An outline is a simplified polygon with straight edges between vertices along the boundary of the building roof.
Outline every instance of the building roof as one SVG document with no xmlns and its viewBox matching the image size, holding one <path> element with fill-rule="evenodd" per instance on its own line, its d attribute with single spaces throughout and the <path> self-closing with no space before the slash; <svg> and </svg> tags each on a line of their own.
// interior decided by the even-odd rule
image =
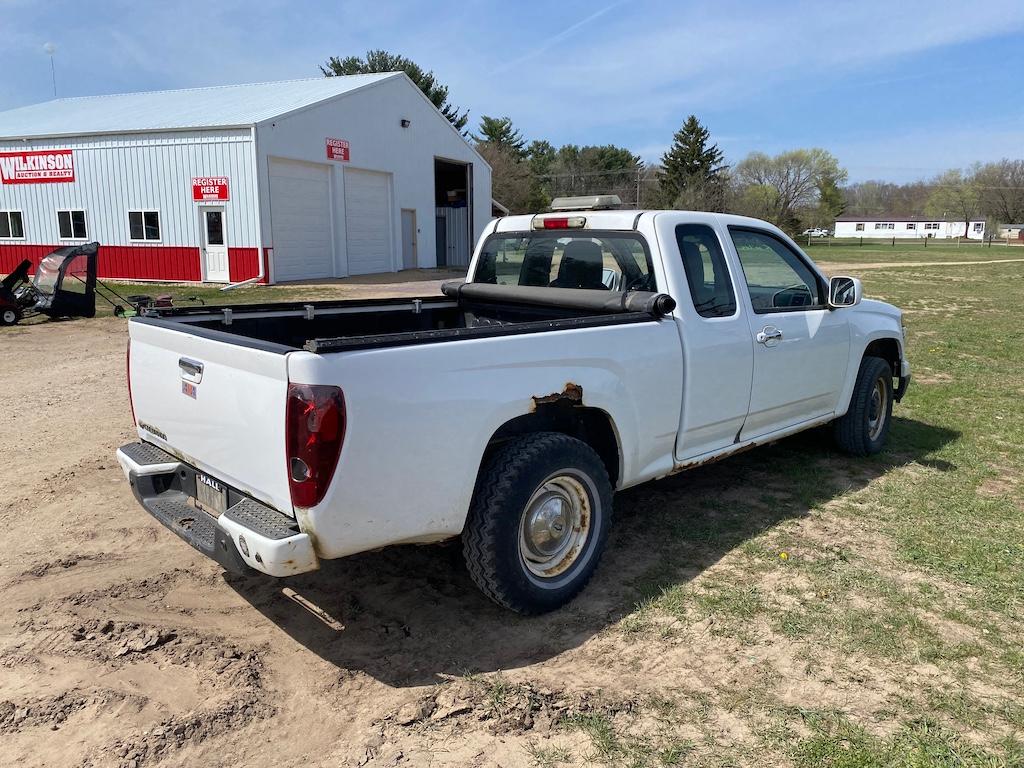
<svg viewBox="0 0 1024 768">
<path fill-rule="evenodd" d="M 959 222 L 963 223 L 963 219 L 950 219 L 942 217 L 932 217 L 917 215 L 893 216 L 886 215 L 872 216 L 862 216 L 842 215 L 835 218 L 835 222 L 929 222 L 938 222 L 942 223 Z M 983 221 L 983 218 L 974 218 L 970 221 Z"/>
<path fill-rule="evenodd" d="M 244 126 L 260 123 L 403 74 L 389 73 L 323 77 L 296 80 L 59 99 L 11 110 L 0 112 L 0 138 L 25 138 Z"/>
</svg>

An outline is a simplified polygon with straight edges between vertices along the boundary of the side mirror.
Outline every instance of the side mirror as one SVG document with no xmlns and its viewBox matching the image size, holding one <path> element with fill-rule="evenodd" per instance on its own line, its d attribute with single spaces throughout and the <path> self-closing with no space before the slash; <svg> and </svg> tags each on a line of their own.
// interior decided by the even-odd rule
<svg viewBox="0 0 1024 768">
<path fill-rule="evenodd" d="M 855 306 L 860 303 L 863 297 L 863 289 L 861 281 L 857 278 L 846 276 L 838 276 L 830 278 L 829 289 L 829 297 L 828 304 L 832 309 Z"/>
</svg>

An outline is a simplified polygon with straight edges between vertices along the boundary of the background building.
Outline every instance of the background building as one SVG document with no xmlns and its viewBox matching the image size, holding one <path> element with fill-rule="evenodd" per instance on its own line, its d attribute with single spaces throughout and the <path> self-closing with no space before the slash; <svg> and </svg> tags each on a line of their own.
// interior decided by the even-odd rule
<svg viewBox="0 0 1024 768">
<path fill-rule="evenodd" d="M 0 273 L 11 271 L 24 257 L 37 261 L 56 247 L 93 240 L 101 242 L 100 276 L 131 279 L 233 282 L 259 277 L 267 283 L 395 271 L 404 268 L 467 264 L 474 240 L 491 217 L 491 168 L 403 72 L 144 93 L 63 99 L 0 113 Z"/>
<path fill-rule="evenodd" d="M 867 217 L 841 216 L 836 219 L 834 233 L 835 237 L 916 238 L 930 237 L 943 239 L 963 237 L 966 229 L 968 238 L 980 240 L 985 236 L 985 219 L 970 220 L 969 224 L 963 220 L 957 221 L 930 218 L 921 216 L 887 217 Z"/>
</svg>

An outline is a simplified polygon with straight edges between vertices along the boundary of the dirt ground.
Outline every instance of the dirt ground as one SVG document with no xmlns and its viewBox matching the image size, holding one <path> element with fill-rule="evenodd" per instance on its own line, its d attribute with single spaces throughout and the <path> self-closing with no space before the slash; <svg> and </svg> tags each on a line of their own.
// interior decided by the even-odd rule
<svg viewBox="0 0 1024 768">
<path fill-rule="evenodd" d="M 392 764 L 521 765 L 531 762 L 511 734 L 522 733 L 522 722 L 477 722 L 489 689 L 472 682 L 445 683 L 452 677 L 532 666 L 534 682 L 549 677 L 558 692 L 546 692 L 551 707 L 574 706 L 571 693 L 563 706 L 564 675 L 575 667 L 585 690 L 601 681 L 599 657 L 610 650 L 590 644 L 615 602 L 596 588 L 586 602 L 554 618 L 517 621 L 476 592 L 454 547 L 405 548 L 327 563 L 319 574 L 284 581 L 232 578 L 152 520 L 135 502 L 113 455 L 117 447 L 134 438 L 124 378 L 126 323 L 114 317 L 7 327 L 0 337 L 0 385 L 4 404 L 0 434 L 0 521 L 7 532 L 0 543 L 0 731 L 5 765 L 103 766 L 259 764 L 304 765 Z M 337 620 L 332 626 L 302 606 L 312 602 Z M 421 719 L 439 727 L 428 732 L 416 726 Z M 521 631 L 507 632 L 512 620 Z"/>
<path fill-rule="evenodd" d="M 565 609 L 545 617 L 520 619 L 492 605 L 474 588 L 455 545 L 397 548 L 327 563 L 316 573 L 283 581 L 229 576 L 159 525 L 136 504 L 113 456 L 118 446 L 134 438 L 124 378 L 126 323 L 112 317 L 0 329 L 0 521 L 7 533 L 0 541 L 0 729 L 4 765 L 45 766 L 386 766 L 679 765 L 692 748 L 703 764 L 788 765 L 793 743 L 803 739 L 803 765 L 818 765 L 817 745 L 843 750 L 871 738 L 900 740 L 897 723 L 926 706 L 962 717 L 965 737 L 984 744 L 1007 731 L 1006 718 L 1024 719 L 1006 671 L 1019 630 L 999 613 L 980 628 L 968 623 L 966 605 L 980 593 L 910 567 L 871 515 L 901 519 L 863 494 L 898 477 L 908 487 L 938 482 L 956 466 L 937 459 L 958 433 L 902 417 L 894 453 L 876 462 L 830 459 L 814 435 L 616 495 L 616 522 L 599 573 L 582 596 Z M 979 672 L 977 658 L 1000 635 L 1008 662 Z M 923 594 L 926 608 L 948 600 L 958 612 L 914 614 Z M 367 296 L 392 292 L 388 285 L 366 285 Z M 867 731 L 845 730 L 845 718 Z"/>
</svg>

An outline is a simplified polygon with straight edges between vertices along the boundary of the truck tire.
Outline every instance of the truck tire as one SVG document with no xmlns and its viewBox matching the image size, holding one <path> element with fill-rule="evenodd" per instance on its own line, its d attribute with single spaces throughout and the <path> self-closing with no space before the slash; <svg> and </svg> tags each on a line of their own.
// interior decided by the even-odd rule
<svg viewBox="0 0 1024 768">
<path fill-rule="evenodd" d="M 563 606 L 583 589 L 595 571 L 611 527 L 612 489 L 605 466 L 592 448 L 585 443 L 562 433 L 544 432 L 517 438 L 499 448 L 487 461 L 478 480 L 463 536 L 463 555 L 472 578 L 480 590 L 499 605 L 522 614 L 540 614 Z"/>
<path fill-rule="evenodd" d="M 834 439 L 838 447 L 849 454 L 860 457 L 876 454 L 881 451 L 887 439 L 890 427 L 893 403 L 892 368 L 888 361 L 879 357 L 865 356 L 861 363 L 847 413 L 834 422 Z"/>
<path fill-rule="evenodd" d="M 0 325 L 15 325 L 20 321 L 22 316 L 20 310 L 15 308 L 7 308 L 0 312 Z"/>
</svg>

